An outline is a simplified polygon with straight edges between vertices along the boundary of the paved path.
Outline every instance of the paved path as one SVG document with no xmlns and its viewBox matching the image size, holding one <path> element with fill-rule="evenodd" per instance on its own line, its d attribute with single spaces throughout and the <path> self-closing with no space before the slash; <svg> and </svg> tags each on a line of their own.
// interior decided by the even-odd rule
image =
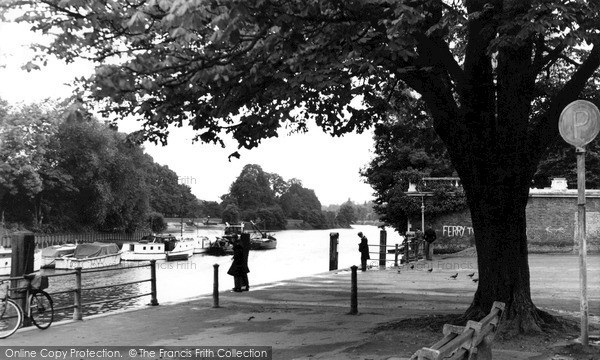
<svg viewBox="0 0 600 360">
<path fill-rule="evenodd" d="M 90 318 L 77 322 L 54 324 L 48 330 L 24 329 L 6 339 L 0 340 L 0 346 L 49 345 L 114 346 L 180 346 L 273 346 L 273 359 L 388 359 L 398 357 L 408 357 L 418 348 L 431 344 L 433 339 L 424 339 L 418 344 L 398 343 L 396 347 L 381 347 L 390 341 L 372 331 L 376 326 L 394 320 L 431 314 L 458 313 L 464 311 L 471 301 L 477 285 L 466 275 L 477 270 L 476 258 L 450 258 L 427 263 L 421 262 L 413 269 L 404 268 L 358 272 L 358 315 L 350 315 L 350 271 L 346 269 L 302 278 L 254 287 L 249 292 L 237 293 L 225 291 L 220 294 L 220 308 L 213 308 L 212 296 L 201 297 L 184 303 L 170 304 Z M 577 257 L 569 255 L 554 256 L 532 255 L 530 261 L 534 302 L 540 307 L 568 312 L 579 311 Z M 589 256 L 590 314 L 600 316 L 600 256 Z M 537 354 L 505 350 L 494 350 L 494 359 L 529 359 Z M 229 288 L 231 277 L 221 274 L 221 284 Z M 455 281 L 449 277 L 459 272 Z"/>
</svg>

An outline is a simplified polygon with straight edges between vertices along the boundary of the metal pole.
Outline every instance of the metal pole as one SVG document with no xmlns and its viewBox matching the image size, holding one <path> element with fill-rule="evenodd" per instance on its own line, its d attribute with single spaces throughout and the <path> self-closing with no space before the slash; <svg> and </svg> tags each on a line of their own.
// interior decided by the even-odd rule
<svg viewBox="0 0 600 360">
<path fill-rule="evenodd" d="M 215 264 L 213 265 L 214 269 L 214 273 L 213 290 L 213 308 L 219 308 L 219 279 L 218 274 L 219 264 Z"/>
<path fill-rule="evenodd" d="M 83 268 L 79 267 L 75 269 L 76 273 L 76 288 L 74 296 L 74 307 L 73 320 L 82 320 L 82 302 L 81 298 L 82 292 L 82 269 Z"/>
<path fill-rule="evenodd" d="M 357 266 L 351 266 L 351 307 L 350 314 L 355 316 L 358 312 L 357 307 Z"/>
<path fill-rule="evenodd" d="M 156 272 L 156 260 L 151 260 L 150 262 L 151 278 L 151 301 L 150 305 L 155 306 L 159 305 L 158 301 L 157 300 L 157 293 Z"/>
<path fill-rule="evenodd" d="M 397 244 L 395 244 L 395 251 L 394 266 L 397 267 L 398 267 L 398 261 L 399 249 L 399 245 Z"/>
<path fill-rule="evenodd" d="M 583 346 L 588 346 L 589 339 L 588 332 L 588 312 L 587 289 L 587 254 L 586 231 L 586 208 L 585 185 L 585 147 L 576 147 L 577 161 L 577 174 L 578 196 L 578 219 L 577 223 L 578 235 L 580 270 L 580 286 L 581 296 L 580 300 L 581 318 L 581 342 Z"/>
<path fill-rule="evenodd" d="M 425 230 L 424 226 L 425 216 L 425 215 L 424 194 L 422 197 L 421 195 L 422 200 L 421 209 L 421 230 L 423 234 Z"/>
</svg>

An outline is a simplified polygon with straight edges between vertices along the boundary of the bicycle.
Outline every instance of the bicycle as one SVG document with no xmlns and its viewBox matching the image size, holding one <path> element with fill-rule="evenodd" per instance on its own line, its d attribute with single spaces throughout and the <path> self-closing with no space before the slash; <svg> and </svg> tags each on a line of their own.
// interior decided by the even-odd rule
<svg viewBox="0 0 600 360">
<path fill-rule="evenodd" d="M 41 330 L 47 329 L 52 323 L 54 316 L 53 302 L 49 294 L 42 290 L 48 286 L 47 277 L 34 274 L 24 275 L 25 284 L 25 288 L 18 288 L 17 291 L 24 293 L 25 299 L 27 299 L 25 303 L 26 308 L 25 313 L 18 304 L 10 297 L 9 280 L 5 280 L 0 283 L 0 338 L 5 338 L 15 333 L 19 327 L 23 324 L 24 317 L 31 320 L 32 323 Z"/>
</svg>

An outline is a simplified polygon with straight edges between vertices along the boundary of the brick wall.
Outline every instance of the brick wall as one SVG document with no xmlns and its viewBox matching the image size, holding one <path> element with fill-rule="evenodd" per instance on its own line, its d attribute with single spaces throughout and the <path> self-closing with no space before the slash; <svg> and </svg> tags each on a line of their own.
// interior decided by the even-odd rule
<svg viewBox="0 0 600 360">
<path fill-rule="evenodd" d="M 530 252 L 572 252 L 578 249 L 576 242 L 577 222 L 577 190 L 531 189 L 529 200 L 526 211 L 528 244 Z M 474 245 L 474 238 L 470 214 L 467 209 L 466 211 L 441 216 L 435 219 L 426 219 L 426 224 L 431 223 L 437 234 L 436 251 L 442 252 L 459 251 Z M 586 229 L 588 249 L 591 252 L 600 252 L 600 190 L 587 190 L 586 195 Z M 412 228 L 421 228 L 420 217 L 412 220 Z"/>
</svg>

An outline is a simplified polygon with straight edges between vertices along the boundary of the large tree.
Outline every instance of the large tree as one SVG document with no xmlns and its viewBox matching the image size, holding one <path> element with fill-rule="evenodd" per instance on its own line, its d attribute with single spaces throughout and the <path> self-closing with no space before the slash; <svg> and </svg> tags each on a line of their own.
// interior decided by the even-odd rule
<svg viewBox="0 0 600 360">
<path fill-rule="evenodd" d="M 226 133 L 234 137 L 243 148 L 258 146 L 262 138 L 273 137 L 284 123 L 302 131 L 311 119 L 333 135 L 366 129 L 390 109 L 389 103 L 416 96 L 422 99 L 434 121 L 434 129 L 446 145 L 453 164 L 461 179 L 470 206 L 477 248 L 480 280 L 467 316 L 479 316 L 489 310 L 494 300 L 504 301 L 516 330 L 538 330 L 545 320 L 531 301 L 525 217 L 529 187 L 541 156 L 559 137 L 557 124 L 561 110 L 578 96 L 600 66 L 600 2 L 551 0 L 378 0 L 200 1 L 156 0 L 112 1 L 46 0 L 31 2 L 23 18 L 42 32 L 58 34 L 46 50 L 70 62 L 81 55 L 99 62 L 95 74 L 84 86 L 114 114 L 142 118 L 144 129 L 137 134 L 139 139 L 166 140 L 168 125 L 188 122 L 202 141 L 219 142 Z M 555 87 L 538 86 L 548 77 L 556 77 Z M 556 67 L 563 67 L 558 77 Z"/>
</svg>

